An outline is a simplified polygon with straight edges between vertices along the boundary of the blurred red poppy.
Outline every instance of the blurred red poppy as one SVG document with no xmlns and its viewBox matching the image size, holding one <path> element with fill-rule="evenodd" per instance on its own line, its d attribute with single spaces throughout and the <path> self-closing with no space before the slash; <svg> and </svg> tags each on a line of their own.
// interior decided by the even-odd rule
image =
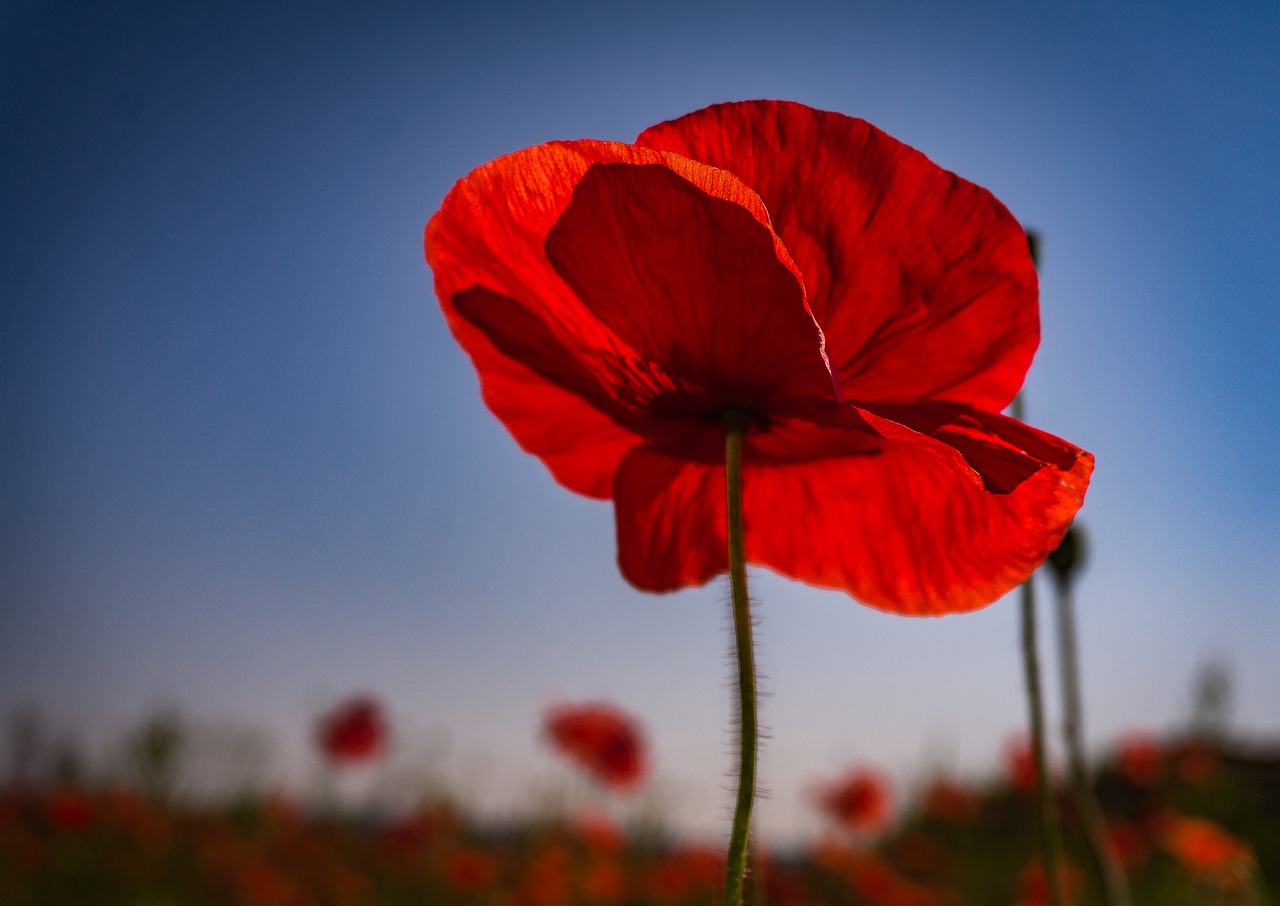
<svg viewBox="0 0 1280 906">
<path fill-rule="evenodd" d="M 1126 869 L 1131 870 L 1142 864 L 1146 859 L 1150 849 L 1147 838 L 1137 825 L 1121 818 L 1112 817 L 1107 819 L 1106 830 L 1106 843 L 1112 856 Z"/>
<path fill-rule="evenodd" d="M 1150 734 L 1140 731 L 1130 731 L 1123 736 L 1117 745 L 1115 759 L 1118 770 L 1131 784 L 1141 787 L 1152 787 L 1163 778 L 1165 769 L 1165 755 L 1157 739 Z"/>
<path fill-rule="evenodd" d="M 1231 834 L 1214 821 L 1204 818 L 1190 817 L 1167 811 L 1154 821 L 1156 833 L 1161 844 L 1190 871 L 1204 873 L 1229 872 L 1254 861 L 1253 853 L 1248 844 Z"/>
<path fill-rule="evenodd" d="M 1037 785 L 1037 776 L 1032 742 L 1027 736 L 1019 735 L 1009 740 L 1005 746 L 1004 756 L 1008 782 L 1015 789 L 1023 793 L 1031 794 L 1035 792 Z M 1057 771 L 1055 765 L 1050 761 L 1046 765 L 1048 781 L 1051 786 L 1057 782 Z M 1050 758 L 1046 752 L 1046 759 Z"/>
<path fill-rule="evenodd" d="M 1173 748 L 1172 757 L 1175 770 L 1180 779 L 1195 786 L 1204 787 L 1211 785 L 1221 773 L 1221 760 L 1219 754 L 1207 744 L 1201 741 L 1188 740 Z"/>
<path fill-rule="evenodd" d="M 867 769 L 855 769 L 849 771 L 840 779 L 820 789 L 816 795 L 818 805 L 829 816 L 847 828 L 859 832 L 873 833 L 883 828 L 889 819 L 891 804 L 890 786 L 887 778 L 875 771 Z"/>
<path fill-rule="evenodd" d="M 723 881 L 725 858 L 723 851 L 706 845 L 686 844 L 670 850 L 660 856 L 654 870 L 646 873 L 647 894 L 658 902 L 664 904 L 678 904 L 709 901 Z"/>
<path fill-rule="evenodd" d="M 73 788 L 61 786 L 50 793 L 47 802 L 47 813 L 51 824 L 60 831 L 69 832 L 81 832 L 89 827 L 93 819 L 93 809 L 91 800 L 87 795 Z"/>
<path fill-rule="evenodd" d="M 645 775 L 647 767 L 645 745 L 637 722 L 614 706 L 604 703 L 591 702 L 580 704 L 565 704 L 552 707 L 544 714 L 544 734 L 554 747 L 604 786 L 619 790 L 628 790 L 638 785 Z"/>
<path fill-rule="evenodd" d="M 931 818 L 944 822 L 967 823 L 975 819 L 981 807 L 981 800 L 977 794 L 958 783 L 944 778 L 937 778 L 926 789 L 921 800 L 921 810 Z"/>
<path fill-rule="evenodd" d="M 384 754 L 388 740 L 387 726 L 380 704 L 372 697 L 362 696 L 353 698 L 339 706 L 322 720 L 318 729 L 318 743 L 323 754 L 331 761 L 338 764 L 357 764 L 375 760 Z"/>
<path fill-rule="evenodd" d="M 491 885 L 500 872 L 501 867 L 498 858 L 492 853 L 476 848 L 460 848 L 450 853 L 445 860 L 442 869 L 443 877 L 451 889 L 460 894 L 474 894 Z"/>
<path fill-rule="evenodd" d="M 625 848 L 627 842 L 625 834 L 614 819 L 606 813 L 598 811 L 591 811 L 576 816 L 571 823 L 571 829 L 588 851 L 605 854 L 617 854 Z"/>
<path fill-rule="evenodd" d="M 1019 874 L 1017 881 L 1017 897 L 1014 906 L 1048 906 L 1058 900 L 1050 896 L 1047 876 L 1043 864 L 1036 858 L 1026 865 Z M 1063 861 L 1059 865 L 1056 873 L 1059 879 L 1058 890 L 1067 906 L 1073 906 L 1080 901 L 1083 885 L 1080 873 L 1069 861 Z"/>
<path fill-rule="evenodd" d="M 525 450 L 539 456 L 561 484 L 584 495 L 614 500 L 620 568 L 635 587 L 662 592 L 702 583 L 727 570 L 723 435 L 728 412 L 747 419 L 743 476 L 747 560 L 815 585 L 842 589 L 870 605 L 906 614 L 938 614 L 982 607 L 1025 579 L 1057 545 L 1082 501 L 1093 465 L 1091 454 L 1000 414 L 1022 384 L 1039 339 L 1037 278 L 1022 227 L 993 196 L 862 121 L 784 101 L 721 104 L 648 129 L 632 144 L 592 141 L 554 142 L 525 149 L 483 165 L 455 184 L 426 228 L 425 251 L 448 324 L 479 372 L 485 401 Z"/>
</svg>

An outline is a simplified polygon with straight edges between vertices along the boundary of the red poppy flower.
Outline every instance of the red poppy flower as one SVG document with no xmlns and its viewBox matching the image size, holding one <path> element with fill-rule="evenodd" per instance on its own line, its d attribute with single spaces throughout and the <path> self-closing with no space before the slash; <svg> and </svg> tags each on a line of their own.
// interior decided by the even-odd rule
<svg viewBox="0 0 1280 906">
<path fill-rule="evenodd" d="M 981 807 L 981 801 L 978 795 L 958 783 L 939 777 L 931 783 L 922 796 L 921 809 L 925 814 L 939 821 L 961 823 L 967 823 L 975 819 Z"/>
<path fill-rule="evenodd" d="M 469 848 L 462 848 L 452 852 L 446 857 L 442 869 L 443 876 L 449 886 L 456 892 L 464 895 L 477 893 L 492 884 L 500 872 L 499 860 L 492 854 L 481 849 Z"/>
<path fill-rule="evenodd" d="M 620 790 L 632 789 L 643 779 L 647 767 L 644 743 L 637 723 L 617 708 L 605 703 L 561 704 L 548 710 L 544 716 L 544 732 L 550 743 L 565 756 L 583 768 L 603 785 Z"/>
<path fill-rule="evenodd" d="M 1165 755 L 1157 739 L 1149 734 L 1141 731 L 1132 731 L 1123 736 L 1117 746 L 1115 757 L 1117 767 L 1123 777 L 1132 784 L 1141 787 L 1151 787 L 1163 778 L 1165 770 Z"/>
<path fill-rule="evenodd" d="M 71 832 L 80 832 L 86 830 L 93 821 L 93 809 L 91 801 L 86 795 L 72 788 L 57 788 L 48 796 L 47 811 L 51 824 L 60 831 Z"/>
<path fill-rule="evenodd" d="M 1155 823 L 1159 840 L 1167 850 L 1187 868 L 1195 872 L 1212 872 L 1229 871 L 1253 860 L 1253 853 L 1248 844 L 1231 834 L 1210 819 L 1190 817 L 1170 812 L 1159 817 Z"/>
<path fill-rule="evenodd" d="M 455 185 L 425 229 L 426 254 L 449 326 L 478 369 L 485 401 L 524 449 L 540 457 L 560 483 L 587 496 L 614 500 L 620 567 L 627 580 L 643 590 L 666 591 L 700 584 L 727 570 L 724 435 L 729 412 L 748 417 L 743 466 L 746 559 L 815 585 L 843 589 L 868 604 L 900 613 L 935 614 L 983 607 L 1023 580 L 1055 548 L 1082 502 L 1094 460 L 1089 453 L 1000 414 L 1021 386 L 1038 341 L 1037 279 L 1022 227 L 993 196 L 862 121 L 782 101 L 721 104 L 648 129 L 632 144 L 591 141 L 553 142 L 516 152 L 479 167 Z"/>
<path fill-rule="evenodd" d="M 1146 860 L 1149 849 L 1148 840 L 1139 827 L 1133 823 L 1120 818 L 1108 818 L 1106 830 L 1106 844 L 1112 856 L 1124 867 L 1131 870 L 1139 866 Z"/>
<path fill-rule="evenodd" d="M 1028 863 L 1019 874 L 1017 882 L 1018 889 L 1015 906 L 1046 906 L 1056 900 L 1050 894 L 1047 875 L 1043 865 L 1038 858 Z M 1080 901 L 1083 885 L 1080 872 L 1068 861 L 1063 860 L 1057 867 L 1058 889 L 1069 906 L 1073 906 Z"/>
<path fill-rule="evenodd" d="M 725 867 L 725 857 L 723 852 L 710 846 L 698 844 L 685 844 L 667 851 L 660 856 L 655 869 L 646 873 L 645 879 L 650 897 L 658 902 L 668 904 L 706 901 L 723 882 Z"/>
<path fill-rule="evenodd" d="M 615 854 L 622 851 L 626 845 L 626 836 L 613 818 L 606 813 L 599 811 L 589 811 L 575 817 L 571 823 L 572 830 L 588 851 L 604 854 Z"/>
<path fill-rule="evenodd" d="M 1037 787 L 1037 776 L 1032 741 L 1023 735 L 1010 740 L 1006 745 L 1004 755 L 1008 781 L 1013 788 L 1027 794 L 1034 793 Z M 1056 782 L 1056 768 L 1050 761 L 1046 766 L 1050 786 Z M 1046 752 L 1046 760 L 1050 756 Z"/>
<path fill-rule="evenodd" d="M 358 697 L 350 700 L 337 708 L 323 719 L 318 730 L 318 742 L 323 754 L 333 762 L 341 764 L 353 764 L 371 761 L 381 756 L 385 751 L 388 734 L 382 710 L 377 701 L 368 697 Z"/>
<path fill-rule="evenodd" d="M 1219 773 L 1221 765 L 1220 757 L 1214 749 L 1205 743 L 1190 739 L 1176 747 L 1173 752 L 1173 760 L 1176 772 L 1180 779 L 1193 785 L 1203 787 L 1212 783 Z"/>
<path fill-rule="evenodd" d="M 856 769 L 848 772 L 844 777 L 817 792 L 817 802 L 824 812 L 841 824 L 854 831 L 873 833 L 883 828 L 888 821 L 891 807 L 890 785 L 887 779 L 877 772 L 865 769 Z"/>
</svg>

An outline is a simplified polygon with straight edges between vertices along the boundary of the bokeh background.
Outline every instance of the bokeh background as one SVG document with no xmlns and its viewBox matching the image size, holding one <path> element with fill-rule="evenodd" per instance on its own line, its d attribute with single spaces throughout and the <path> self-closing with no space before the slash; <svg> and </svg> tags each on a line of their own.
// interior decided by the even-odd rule
<svg viewBox="0 0 1280 906">
<path fill-rule="evenodd" d="M 39 714 L 48 739 L 100 760 L 146 714 L 170 708 L 207 727 L 260 732 L 253 768 L 268 782 L 305 793 L 316 762 L 311 733 L 318 714 L 356 690 L 381 697 L 393 717 L 397 756 L 479 813 L 503 818 L 533 808 L 568 775 L 537 737 L 541 710 L 560 699 L 610 699 L 644 720 L 657 773 L 647 802 L 683 833 L 723 835 L 732 760 L 726 591 L 720 585 L 658 598 L 633 591 L 616 571 L 611 507 L 561 490 L 484 409 L 471 365 L 446 331 L 422 256 L 421 229 L 455 179 L 496 155 L 555 138 L 631 139 L 646 126 L 722 100 L 777 96 L 863 117 L 995 194 L 1042 237 L 1042 345 L 1026 387 L 1027 419 L 1096 453 L 1098 469 L 1082 515 L 1092 555 L 1077 593 L 1089 741 L 1098 752 L 1129 727 L 1172 732 L 1189 720 L 1193 677 L 1208 664 L 1228 670 L 1233 731 L 1266 740 L 1280 732 L 1280 484 L 1274 476 L 1280 355 L 1280 12 L 1273 1 L 1228 4 L 653 3 L 330 4 L 6 2 L 0 17 L 0 716 Z M 974 615 L 913 621 L 757 572 L 760 659 L 768 692 L 758 829 L 767 839 L 805 839 L 821 826 L 805 792 L 851 763 L 881 765 L 904 785 L 935 770 L 989 775 L 1026 721 L 1014 595 Z M 1058 714 L 1047 610 L 1041 627 L 1053 721 Z"/>
</svg>

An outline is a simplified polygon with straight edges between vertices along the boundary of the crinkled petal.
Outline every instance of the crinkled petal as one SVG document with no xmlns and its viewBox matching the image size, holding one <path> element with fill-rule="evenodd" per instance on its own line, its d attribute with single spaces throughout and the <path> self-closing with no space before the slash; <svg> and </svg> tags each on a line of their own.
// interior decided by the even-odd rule
<svg viewBox="0 0 1280 906">
<path fill-rule="evenodd" d="M 426 253 L 447 322 L 479 372 L 485 401 L 525 449 L 543 459 L 562 484 L 593 496 L 608 496 L 617 461 L 655 425 L 654 418 L 690 416 L 689 406 L 717 404 L 707 393 L 736 390 L 775 395 L 834 394 L 818 328 L 806 306 L 796 272 L 758 197 L 730 174 L 672 154 L 616 143 L 583 141 L 550 143 L 512 154 L 478 168 L 454 186 L 425 230 Z M 673 232 L 684 238 L 673 247 L 668 241 Z M 755 372 L 754 361 L 774 363 Z M 699 370 L 702 355 L 712 364 Z"/>
<path fill-rule="evenodd" d="M 790 102 L 756 101 L 716 105 L 644 131 L 636 143 L 686 156 L 733 172 L 761 196 L 804 279 L 809 303 L 825 334 L 828 356 L 847 400 L 909 402 L 925 399 L 950 399 L 993 410 L 1003 409 L 1021 386 L 1039 340 L 1037 277 L 1022 227 L 991 193 L 937 166 L 924 155 L 860 120 Z"/>
<path fill-rule="evenodd" d="M 870 606 L 902 614 L 925 615 L 969 611 L 990 603 L 1027 578 L 1061 539 L 1083 500 L 1094 457 L 1065 442 L 1007 418 L 963 407 L 892 412 L 902 422 L 868 411 L 857 412 L 867 429 L 847 428 L 843 416 L 824 423 L 801 420 L 782 421 L 747 439 L 744 460 L 744 512 L 747 560 L 817 586 L 842 589 Z M 694 461 L 677 451 L 645 446 L 629 452 L 618 472 L 617 507 L 619 558 L 625 577 L 643 589 L 661 591 L 702 583 L 725 569 L 724 466 L 711 457 L 711 443 L 723 443 L 722 431 Z"/>
</svg>

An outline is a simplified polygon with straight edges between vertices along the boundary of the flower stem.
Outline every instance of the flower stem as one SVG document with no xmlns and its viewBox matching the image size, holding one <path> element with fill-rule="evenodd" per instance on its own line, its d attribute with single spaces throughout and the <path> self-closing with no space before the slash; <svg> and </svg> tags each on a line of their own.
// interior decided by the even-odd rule
<svg viewBox="0 0 1280 906">
<path fill-rule="evenodd" d="M 1040 844 L 1046 885 L 1050 906 L 1064 906 L 1059 869 L 1061 846 L 1055 804 L 1048 776 L 1042 696 L 1039 667 L 1036 649 L 1035 599 L 1031 576 L 1020 588 L 1023 655 L 1030 712 L 1033 760 L 1036 778 Z"/>
<path fill-rule="evenodd" d="M 1059 869 L 1062 847 L 1055 802 L 1050 784 L 1046 751 L 1043 700 L 1036 644 L 1035 604 L 1033 576 L 1028 577 L 1020 589 L 1023 658 L 1030 716 L 1033 761 L 1036 778 L 1036 792 L 1038 804 L 1038 826 L 1044 873 L 1050 906 L 1064 906 Z M 1020 392 L 1011 402 L 1010 415 L 1020 421 L 1024 420 L 1024 403 Z M 1029 231 L 1028 236 L 1034 262 L 1038 265 L 1039 236 Z"/>
<path fill-rule="evenodd" d="M 1082 827 L 1087 850 L 1107 906 L 1129 906 L 1130 901 L 1125 876 L 1106 846 L 1102 811 L 1092 788 L 1084 757 L 1081 696 L 1071 582 L 1067 576 L 1061 576 L 1056 583 L 1057 597 L 1057 621 L 1065 716 L 1063 729 L 1068 757 L 1070 778 L 1073 796 Z"/>
<path fill-rule="evenodd" d="M 757 735 L 755 672 L 751 619 L 747 589 L 744 535 L 742 473 L 743 441 L 747 421 L 742 413 L 732 411 L 726 415 L 726 479 L 728 555 L 738 676 L 740 747 L 738 788 L 727 861 L 724 900 L 725 906 L 742 906 L 750 820 L 755 788 Z"/>
</svg>

